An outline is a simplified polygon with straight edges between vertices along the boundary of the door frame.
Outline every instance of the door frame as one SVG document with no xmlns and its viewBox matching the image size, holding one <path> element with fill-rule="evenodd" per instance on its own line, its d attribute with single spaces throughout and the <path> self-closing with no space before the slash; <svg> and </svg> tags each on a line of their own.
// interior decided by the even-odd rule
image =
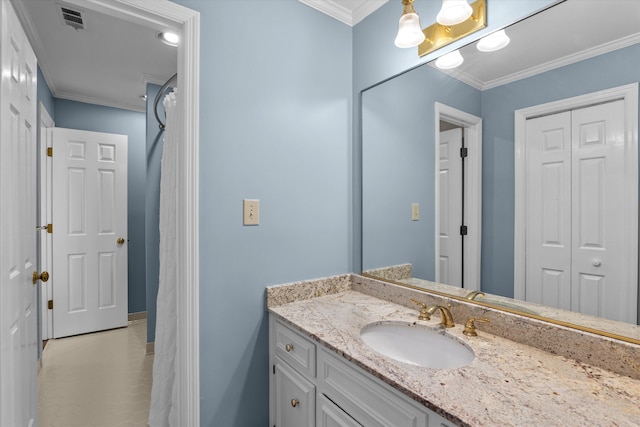
<svg viewBox="0 0 640 427">
<path fill-rule="evenodd" d="M 625 274 L 626 282 L 637 285 L 638 273 L 638 168 L 638 83 L 630 84 L 517 110 L 514 111 L 515 121 L 514 145 L 515 149 L 515 205 L 514 238 L 514 298 L 524 300 L 526 288 L 526 250 L 525 231 L 526 209 L 526 160 L 525 153 L 526 131 L 526 120 L 534 118 L 618 100 L 624 100 L 625 116 L 625 184 L 624 193 L 625 227 L 633 237 L 629 240 L 625 253 L 629 260 Z M 638 305 L 638 286 L 633 289 L 628 289 L 627 311 Z"/>
<path fill-rule="evenodd" d="M 467 216 L 466 224 L 469 231 L 465 244 L 465 258 L 464 277 L 465 289 L 474 290 L 480 290 L 481 284 L 481 258 L 482 208 L 482 119 L 478 117 L 438 102 L 435 102 L 435 109 L 435 189 L 435 281 L 439 282 L 440 275 L 438 257 L 440 246 L 438 237 L 440 221 L 439 209 L 440 191 L 439 163 L 440 129 L 440 119 L 463 128 L 463 133 L 468 153 L 466 161 L 465 181 L 464 186 L 469 190 L 465 192 L 465 212 Z"/>
<path fill-rule="evenodd" d="M 44 104 L 40 101 L 38 105 L 38 174 L 39 194 L 38 225 L 42 226 L 52 223 L 51 199 L 52 195 L 51 159 L 46 152 L 51 145 L 50 133 L 46 130 L 56 125 Z M 40 335 L 39 340 L 47 340 L 53 337 L 53 311 L 48 309 L 48 300 L 53 298 L 52 290 L 55 278 L 52 270 L 53 238 L 47 231 L 43 230 L 39 233 L 38 245 L 39 253 L 39 271 L 47 271 L 51 274 L 48 282 L 42 282 L 40 286 Z"/>
<path fill-rule="evenodd" d="M 176 265 L 178 281 L 177 298 L 177 339 L 176 350 L 177 424 L 183 426 L 196 426 L 200 424 L 199 319 L 199 132 L 200 13 L 169 1 L 111 0 L 64 0 L 69 5 L 99 12 L 162 31 L 175 30 L 181 35 L 181 43 L 177 46 L 178 66 L 178 83 L 181 105 L 179 122 L 181 127 L 179 137 L 181 142 L 177 149 L 177 183 L 176 187 L 177 233 Z M 34 35 L 26 28 L 29 37 Z"/>
</svg>

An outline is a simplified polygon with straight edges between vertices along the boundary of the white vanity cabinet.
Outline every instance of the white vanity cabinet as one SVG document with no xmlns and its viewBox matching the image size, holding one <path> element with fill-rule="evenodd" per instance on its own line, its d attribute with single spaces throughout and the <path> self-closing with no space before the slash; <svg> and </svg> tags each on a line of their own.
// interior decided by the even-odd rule
<svg viewBox="0 0 640 427">
<path fill-rule="evenodd" d="M 270 427 L 277 427 L 391 427 L 453 427 L 452 423 L 409 398 L 358 367 L 312 341 L 274 317 L 270 315 L 270 361 L 272 373 L 270 383 Z"/>
</svg>

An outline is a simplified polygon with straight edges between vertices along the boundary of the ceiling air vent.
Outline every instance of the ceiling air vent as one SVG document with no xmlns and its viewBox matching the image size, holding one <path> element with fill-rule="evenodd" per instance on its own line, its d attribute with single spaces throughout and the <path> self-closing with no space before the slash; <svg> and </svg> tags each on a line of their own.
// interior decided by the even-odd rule
<svg viewBox="0 0 640 427">
<path fill-rule="evenodd" d="M 68 25 L 77 30 L 85 29 L 85 22 L 81 11 L 75 10 L 63 5 L 58 5 L 58 8 L 64 23 Z"/>
</svg>

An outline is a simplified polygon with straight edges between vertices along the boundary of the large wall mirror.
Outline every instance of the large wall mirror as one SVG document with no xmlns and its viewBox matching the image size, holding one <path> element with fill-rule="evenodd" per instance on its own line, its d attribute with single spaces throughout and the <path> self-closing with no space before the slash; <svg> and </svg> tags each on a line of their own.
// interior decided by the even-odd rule
<svg viewBox="0 0 640 427">
<path fill-rule="evenodd" d="M 624 0 L 595 1 L 567 0 L 504 29 L 512 41 L 502 50 L 481 53 L 473 43 L 459 50 L 465 61 L 456 69 L 442 70 L 430 62 L 362 92 L 363 225 L 362 260 L 363 272 L 387 280 L 470 299 L 497 307 L 562 322 L 640 343 L 638 275 L 638 82 L 640 78 L 640 2 Z"/>
</svg>

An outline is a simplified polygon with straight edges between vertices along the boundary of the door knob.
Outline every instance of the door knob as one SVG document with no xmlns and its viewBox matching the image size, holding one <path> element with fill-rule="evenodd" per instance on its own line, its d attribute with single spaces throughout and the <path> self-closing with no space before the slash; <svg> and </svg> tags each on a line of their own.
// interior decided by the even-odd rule
<svg viewBox="0 0 640 427">
<path fill-rule="evenodd" d="M 46 271 L 44 271 L 40 274 L 38 274 L 36 270 L 35 272 L 34 270 L 32 278 L 32 283 L 35 285 L 39 279 L 40 280 L 43 282 L 47 282 L 49 278 L 49 273 Z"/>
<path fill-rule="evenodd" d="M 121 237 L 117 239 L 117 244 L 121 245 L 125 243 L 125 242 L 124 238 L 121 238 Z"/>
<path fill-rule="evenodd" d="M 596 267 L 602 266 L 601 265 L 601 261 L 602 260 L 596 258 L 592 259 L 592 265 Z"/>
</svg>

